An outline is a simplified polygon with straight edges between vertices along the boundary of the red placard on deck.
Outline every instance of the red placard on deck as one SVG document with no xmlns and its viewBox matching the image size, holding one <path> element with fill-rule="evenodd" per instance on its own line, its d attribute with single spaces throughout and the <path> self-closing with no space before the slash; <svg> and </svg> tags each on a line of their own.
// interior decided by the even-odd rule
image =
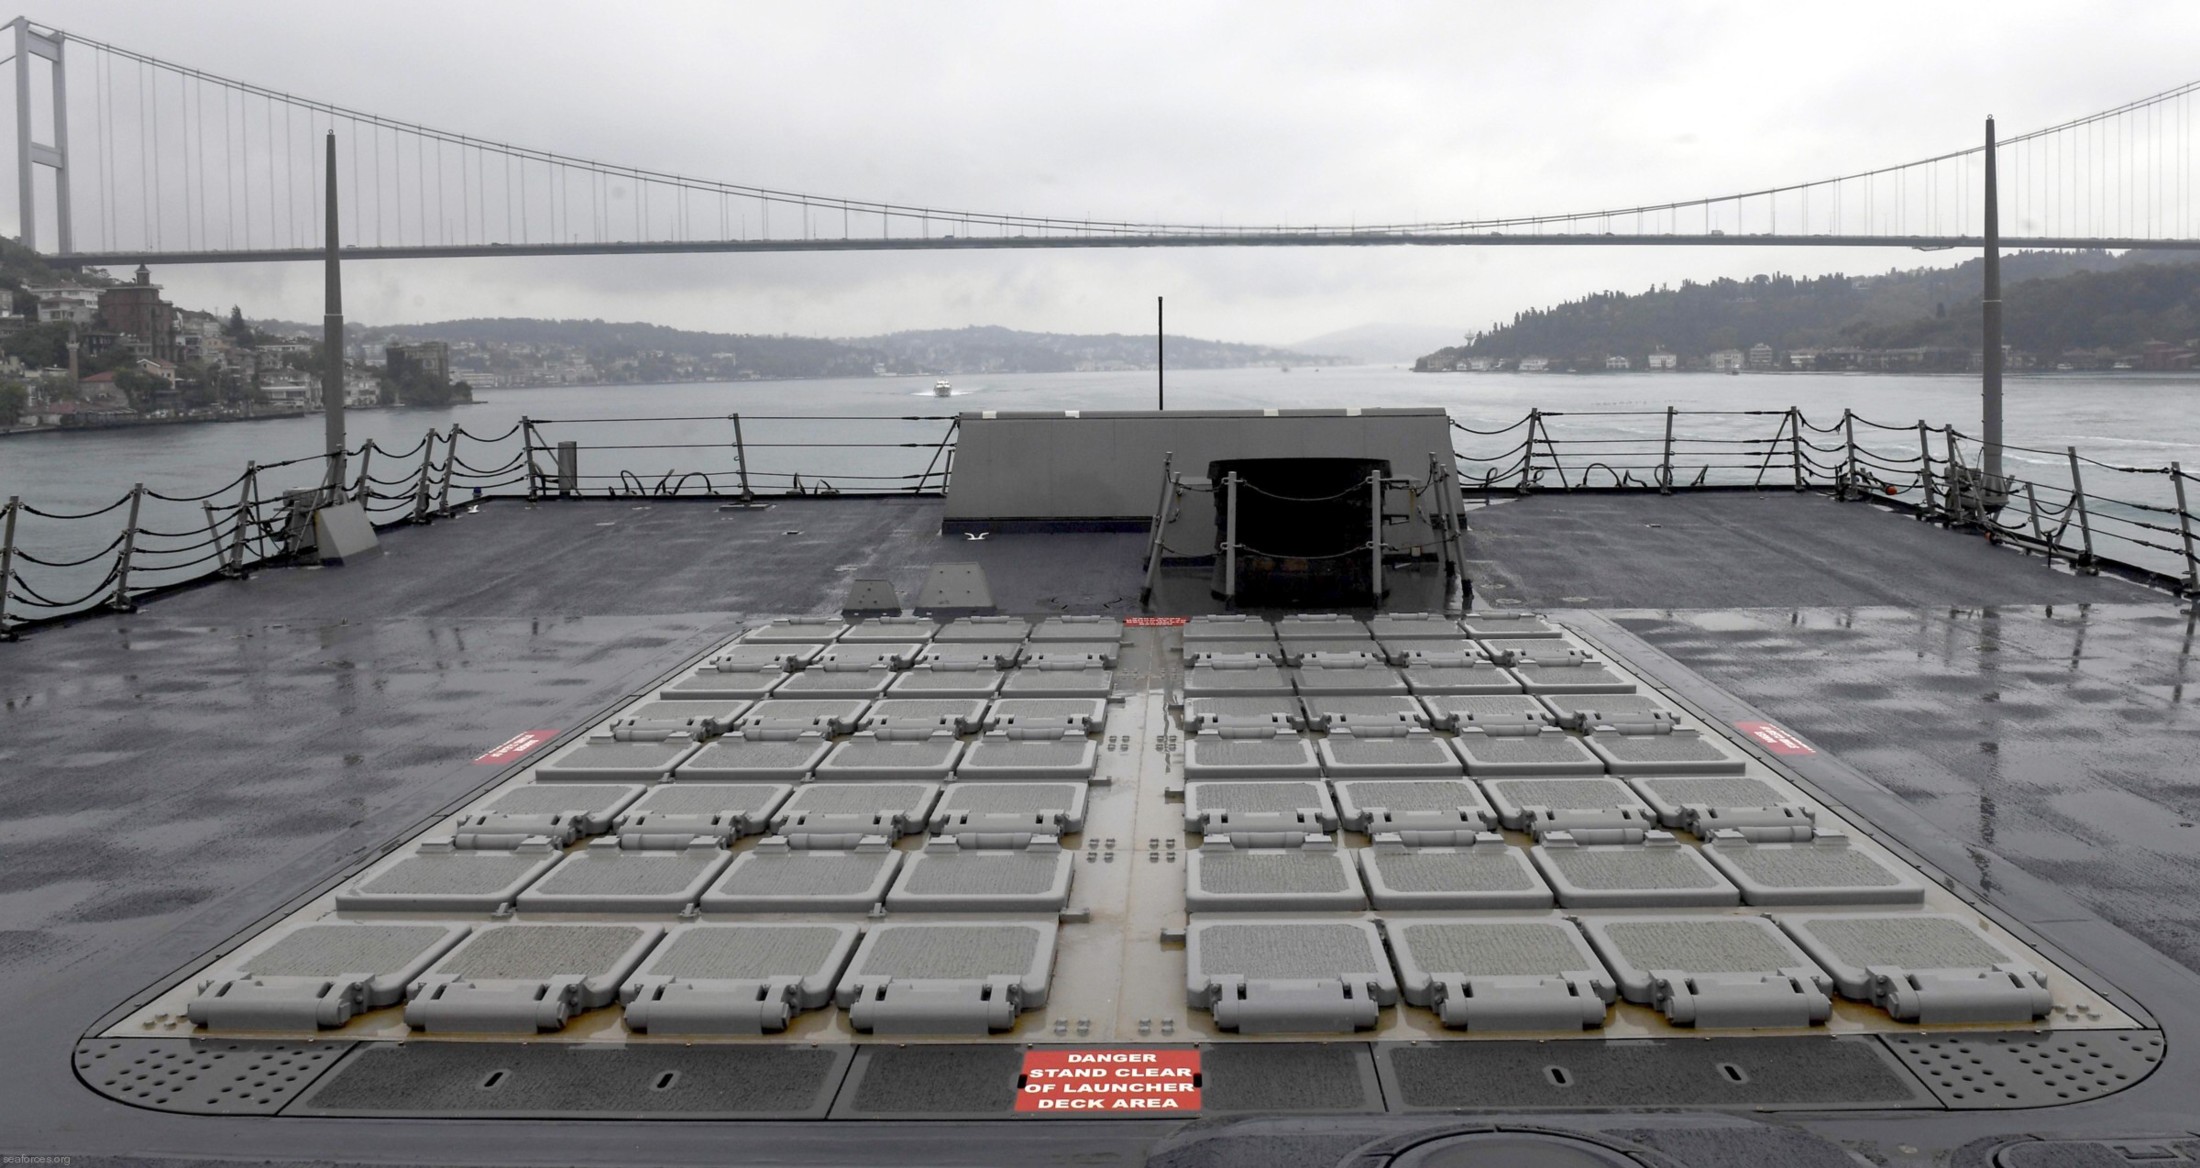
<svg viewBox="0 0 2200 1168">
<path fill-rule="evenodd" d="M 1180 626 L 1188 623 L 1189 617 L 1148 617 L 1141 616 L 1124 618 L 1123 623 L 1126 627 L 1155 627 Z"/>
<path fill-rule="evenodd" d="M 556 738 L 558 730 L 528 730 L 515 736 L 475 759 L 475 764 L 504 765 L 515 761 Z"/>
<path fill-rule="evenodd" d="M 1019 1079 L 1016 1112 L 1068 1115 L 1108 1113 L 1198 1112 L 1201 1107 L 1200 1051 L 1177 1049 L 1106 1049 L 1069 1048 L 1028 1050 Z"/>
<path fill-rule="evenodd" d="M 1814 755 L 1816 750 L 1800 739 L 1776 724 L 1762 721 L 1738 721 L 1735 726 L 1754 741 L 1777 754 L 1786 755 Z"/>
</svg>

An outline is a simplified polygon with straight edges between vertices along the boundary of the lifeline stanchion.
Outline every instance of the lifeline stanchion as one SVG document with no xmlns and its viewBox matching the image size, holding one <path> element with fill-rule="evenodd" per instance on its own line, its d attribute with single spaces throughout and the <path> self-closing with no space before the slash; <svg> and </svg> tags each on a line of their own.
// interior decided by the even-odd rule
<svg viewBox="0 0 2200 1168">
<path fill-rule="evenodd" d="M 1932 470 L 1932 459 L 1929 446 L 1929 426 L 1923 418 L 1917 424 L 1920 454 L 1920 468 L 1922 499 L 1918 516 L 1921 521 L 1929 521 L 1933 518 L 1935 492 Z"/>
<path fill-rule="evenodd" d="M 1226 503 L 1227 509 L 1225 563 L 1225 602 L 1234 606 L 1236 594 L 1236 572 L 1238 541 L 1237 473 L 1233 470 L 1226 475 L 1225 480 L 1227 491 Z"/>
<path fill-rule="evenodd" d="M 737 412 L 731 415 L 734 431 L 734 442 L 742 501 L 747 502 L 753 499 L 750 483 L 741 415 Z"/>
<path fill-rule="evenodd" d="M 136 483 L 131 490 L 128 514 L 118 561 L 115 590 L 107 606 L 117 612 L 129 612 L 135 609 L 129 598 L 129 580 L 131 571 L 140 510 L 144 490 L 143 483 Z"/>
<path fill-rule="evenodd" d="M 22 504 L 19 496 L 10 496 L 5 508 L 4 522 L 0 522 L 0 640 L 12 641 L 17 639 L 8 624 L 6 609 L 12 578 L 17 516 Z"/>
<path fill-rule="evenodd" d="M 1372 534 L 1371 539 L 1371 606 L 1380 609 L 1383 592 L 1382 582 L 1383 524 L 1382 504 L 1383 496 L 1383 483 L 1380 470 L 1370 470 L 1369 478 Z"/>
<path fill-rule="evenodd" d="M 1857 481 L 1858 472 L 1853 410 L 1844 408 L 1842 422 L 1845 438 L 1845 478 L 1839 496 L 1844 499 L 1849 497 Z"/>
<path fill-rule="evenodd" d="M 2182 546 L 2187 568 L 2184 591 L 2188 594 L 2200 594 L 2200 560 L 2195 557 L 2195 539 L 2192 527 L 2192 515 L 2187 503 L 2184 477 L 2179 462 L 2170 463 L 2170 471 L 2173 483 Z M 0 568 L 0 586 L 5 586 L 5 570 Z"/>
<path fill-rule="evenodd" d="M 1789 410 L 1790 444 L 1791 459 L 1793 468 L 1793 489 L 1799 493 L 1806 489 L 1804 465 L 1802 450 L 1802 419 L 1798 408 L 1790 406 Z"/>
<path fill-rule="evenodd" d="M 1173 451 L 1165 452 L 1161 491 L 1152 525 L 1147 552 L 1145 578 L 1140 597 L 1141 607 L 1149 605 L 1155 588 L 1157 572 L 1173 484 Z"/>
<path fill-rule="evenodd" d="M 1659 472 L 1660 493 L 1667 495 L 1672 494 L 1675 425 L 1677 408 L 1669 405 L 1666 409 L 1663 446 L 1663 455 Z"/>
<path fill-rule="evenodd" d="M 2080 477 L 2079 458 L 2074 446 L 2066 448 L 2072 479 L 2072 504 L 2076 509 L 2081 535 L 2083 552 L 2077 566 L 2088 574 L 2098 574 L 2098 569 L 2095 565 L 2092 531 L 2084 491 Z"/>
<path fill-rule="evenodd" d="M 437 515 L 447 517 L 451 514 L 449 495 L 454 469 L 458 461 L 456 456 L 457 442 L 461 433 L 461 427 L 455 422 L 446 441 L 445 460 L 438 490 Z"/>
<path fill-rule="evenodd" d="M 423 457 L 417 476 L 414 494 L 414 503 L 411 522 L 418 524 L 426 522 L 429 510 L 429 487 L 434 448 L 437 434 L 431 427 L 423 441 Z"/>
</svg>

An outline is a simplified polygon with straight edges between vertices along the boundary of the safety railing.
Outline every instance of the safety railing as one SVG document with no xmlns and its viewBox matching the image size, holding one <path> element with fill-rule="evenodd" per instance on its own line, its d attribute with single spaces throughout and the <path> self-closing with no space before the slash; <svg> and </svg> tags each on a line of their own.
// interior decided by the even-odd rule
<svg viewBox="0 0 2200 1168">
<path fill-rule="evenodd" d="M 952 415 L 726 415 L 658 418 L 524 419 L 499 435 L 430 430 L 408 449 L 368 441 L 344 454 L 250 464 L 229 483 L 199 494 L 170 494 L 138 484 L 98 509 L 59 513 L 13 497 L 0 508 L 0 637 L 24 625 L 105 609 L 128 610 L 149 592 L 293 561 L 311 538 L 312 511 L 335 499 L 358 503 L 378 527 L 429 522 L 483 499 L 701 497 L 742 500 L 800 495 L 943 495 L 952 479 L 958 424 Z M 1824 490 L 1843 498 L 1876 500 L 1914 515 L 2055 558 L 2088 573 L 2108 567 L 2200 595 L 2200 520 L 2192 510 L 2192 475 L 2178 464 L 2139 466 L 2108 462 L 2066 449 L 2002 445 L 2003 476 L 1989 477 L 1980 440 L 1946 425 L 1882 423 L 1847 412 L 1825 425 L 1798 410 L 1720 411 L 1541 411 L 1496 429 L 1454 420 L 1453 460 L 1413 487 L 1418 500 L 1441 478 L 1469 494 L 1565 490 L 1672 491 L 1729 488 Z M 1189 484 L 1164 472 L 1159 513 L 1165 519 Z M 1456 546 L 1463 519 L 1441 516 L 1438 539 Z M 1156 537 L 1148 556 L 1149 572 L 1171 550 Z M 632 441 L 581 441 L 608 435 Z"/>
<path fill-rule="evenodd" d="M 1455 453 L 1467 491 L 1484 494 L 1550 490 L 1657 491 L 1717 488 L 1824 490 L 1846 499 L 1870 498 L 1906 509 L 1915 516 L 2064 561 L 2083 573 L 2113 567 L 2188 594 L 2200 594 L 2200 559 L 2188 484 L 2195 478 L 2178 464 L 2140 466 L 2102 461 L 2068 447 L 2057 449 L 2001 444 L 1999 476 L 1988 473 L 1985 443 L 1949 425 L 1882 423 L 1843 410 L 1838 420 L 1821 425 L 1797 408 L 1761 411 L 1685 411 L 1671 408 L 1661 411 L 1532 411 L 1502 428 L 1476 428 L 1454 419 Z"/>
<path fill-rule="evenodd" d="M 329 502 L 356 502 L 378 528 L 433 521 L 486 499 L 701 497 L 748 499 L 823 495 L 942 494 L 951 476 L 957 419 L 940 415 L 826 416 L 733 414 L 702 417 L 523 419 L 499 435 L 476 435 L 455 424 L 446 431 L 429 430 L 409 448 L 391 448 L 371 439 L 343 453 L 248 465 L 235 479 L 204 493 L 171 495 L 138 483 L 106 506 L 73 512 L 46 510 L 15 496 L 0 506 L 0 637 L 11 638 L 19 627 L 101 610 L 129 611 L 148 593 L 291 562 L 312 542 L 312 513 Z M 587 435 L 631 437 L 632 441 L 586 442 L 558 437 L 585 426 Z M 650 465 L 662 456 L 672 469 Z"/>
</svg>

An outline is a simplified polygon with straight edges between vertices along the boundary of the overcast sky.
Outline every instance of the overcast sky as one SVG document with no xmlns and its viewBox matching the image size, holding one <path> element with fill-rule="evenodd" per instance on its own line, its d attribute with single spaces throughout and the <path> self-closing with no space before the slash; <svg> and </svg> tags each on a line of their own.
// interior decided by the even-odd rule
<svg viewBox="0 0 2200 1168">
<path fill-rule="evenodd" d="M 1983 115 L 1998 114 L 2005 135 L 2173 87 L 2200 73 L 2200 5 L 2161 2 L 1484 4 L 900 3 L 283 3 L 85 0 L 27 12 L 35 19 L 206 71 L 442 129 L 636 166 L 834 196 L 1031 214 L 1246 223 L 1468 218 L 1687 198 L 1863 169 L 1973 144 Z M 490 315 L 587 316 L 727 331 L 846 335 L 981 323 L 1085 333 L 1150 330 L 1153 295 L 1169 296 L 1171 332 L 1280 344 L 1371 321 L 1471 328 L 1588 291 L 1766 271 L 1871 271 L 1961 258 L 1904 251 L 1455 247 L 639 257 L 354 263 L 346 268 L 348 315 L 367 324 Z M 320 273 L 310 265 L 170 267 L 155 274 L 188 307 L 244 306 L 254 316 L 318 319 Z"/>
</svg>

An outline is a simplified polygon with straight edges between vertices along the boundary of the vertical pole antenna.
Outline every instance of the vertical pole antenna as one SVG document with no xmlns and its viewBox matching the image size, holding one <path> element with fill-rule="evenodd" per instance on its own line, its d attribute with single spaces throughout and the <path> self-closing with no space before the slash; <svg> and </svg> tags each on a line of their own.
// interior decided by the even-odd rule
<svg viewBox="0 0 2200 1168">
<path fill-rule="evenodd" d="M 1988 117 L 1985 124 L 1984 179 L 1984 244 L 1982 310 L 1982 377 L 1983 423 L 1981 462 L 1984 492 L 1998 492 L 2002 476 L 2003 413 L 2003 311 L 1999 246 L 1995 119 Z"/>
<path fill-rule="evenodd" d="M 325 165 L 326 172 L 324 244 L 325 286 L 323 396 L 332 503 L 343 487 L 346 449 L 345 425 L 344 346 L 344 322 L 341 290 L 336 139 L 332 129 L 326 136 Z"/>
</svg>

